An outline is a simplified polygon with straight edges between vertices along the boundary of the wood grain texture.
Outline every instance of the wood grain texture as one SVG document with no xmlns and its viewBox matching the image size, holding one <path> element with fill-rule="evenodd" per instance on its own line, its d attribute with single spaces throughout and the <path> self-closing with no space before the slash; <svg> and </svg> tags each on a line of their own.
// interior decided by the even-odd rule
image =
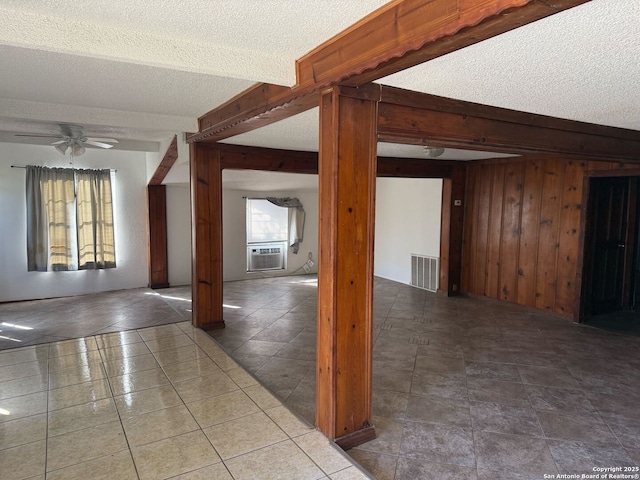
<svg viewBox="0 0 640 480">
<path fill-rule="evenodd" d="M 520 227 L 520 239 L 518 251 L 517 278 L 517 294 L 515 302 L 524 305 L 535 306 L 535 290 L 537 270 L 538 250 L 538 241 L 539 233 L 543 170 L 541 160 L 533 159 L 525 163 L 521 218 Z"/>
<path fill-rule="evenodd" d="M 161 161 L 148 183 L 150 185 L 160 185 L 178 158 L 178 152 L 177 137 L 175 134 Z"/>
<path fill-rule="evenodd" d="M 315 152 L 297 151 L 217 143 L 207 144 L 221 152 L 221 169 L 243 169 L 305 174 L 318 174 L 318 154 Z M 440 160 L 431 160 L 390 157 L 377 157 L 377 177 L 413 178 L 451 178 L 453 167 L 459 167 L 460 163 L 456 161 Z"/>
<path fill-rule="evenodd" d="M 489 245 L 489 213 L 491 205 L 491 197 L 494 165 L 480 165 L 479 177 L 477 185 L 477 207 L 476 211 L 478 219 L 485 219 L 477 222 L 476 236 L 475 241 L 475 251 L 476 263 L 474 284 L 470 292 L 480 295 L 486 295 L 487 271 L 487 261 Z"/>
<path fill-rule="evenodd" d="M 331 439 L 352 442 L 355 437 L 364 442 L 375 436 L 372 426 L 371 412 L 373 284 L 373 254 L 374 204 L 376 169 L 376 102 L 341 96 L 339 87 L 324 91 L 321 100 L 321 144 L 319 170 L 320 235 L 318 307 L 317 394 L 317 427 Z M 354 433 L 362 430 L 364 438 Z"/>
<path fill-rule="evenodd" d="M 208 148 L 205 144 L 190 144 L 191 196 L 192 228 L 192 322 L 194 326 L 204 329 L 224 328 L 223 312 L 222 217 L 222 180 L 219 150 Z"/>
<path fill-rule="evenodd" d="M 537 115 L 447 99 L 403 90 L 404 96 L 395 91 L 392 103 L 385 101 L 384 89 L 379 109 L 379 140 L 421 145 L 428 143 L 446 147 L 526 154 L 534 152 L 583 160 L 623 160 L 628 162 L 640 160 L 640 132 L 568 121 Z M 415 105 L 406 105 L 410 99 L 415 99 Z"/>
<path fill-rule="evenodd" d="M 318 174 L 318 154 L 315 152 L 310 152 L 276 149 L 216 143 L 211 145 L 220 151 L 222 169 L 243 169 L 291 173 L 310 174 Z"/>
<path fill-rule="evenodd" d="M 545 310 L 564 317 L 578 320 L 580 312 L 584 307 L 581 297 L 584 276 L 588 270 L 583 257 L 585 247 L 587 178 L 594 176 L 632 176 L 640 174 L 637 168 L 626 168 L 626 163 L 581 161 L 559 157 L 530 157 L 518 162 L 482 161 L 468 165 L 462 268 L 463 291 Z"/>
<path fill-rule="evenodd" d="M 503 230 L 503 219 L 504 187 L 506 164 L 498 164 L 493 166 L 493 177 L 491 180 L 491 190 L 490 205 L 488 211 L 488 235 L 487 254 L 485 296 L 493 298 L 499 298 L 500 268 L 503 258 L 501 254 L 501 241 Z"/>
<path fill-rule="evenodd" d="M 582 192 L 584 176 L 586 168 L 586 162 L 578 162 L 570 161 L 564 163 L 564 176 L 562 198 L 562 205 L 559 223 L 559 238 L 557 276 L 557 287 L 555 303 L 555 312 L 564 316 L 570 316 L 573 312 L 574 303 L 576 292 L 575 287 L 576 281 L 578 249 L 582 204 Z"/>
<path fill-rule="evenodd" d="M 305 111 L 318 105 L 320 90 L 326 86 L 339 84 L 361 86 L 383 77 L 460 49 L 583 3 L 590 0 L 555 0 L 552 5 L 542 0 L 394 0 L 327 41 L 296 61 L 296 86 L 289 87 L 259 82 L 199 118 L 199 132 L 189 138 L 188 142 L 199 141 L 214 142 L 270 124 Z"/>
<path fill-rule="evenodd" d="M 200 117 L 198 121 L 199 127 L 199 132 L 189 137 L 187 141 L 191 143 L 195 141 L 206 142 L 215 142 L 274 123 L 318 106 L 319 97 L 317 90 L 309 89 L 299 89 L 264 83 L 258 83 Z"/>
<path fill-rule="evenodd" d="M 149 242 L 149 250 L 148 254 L 149 264 L 149 288 L 165 288 L 169 286 L 168 273 L 167 225 L 166 206 L 166 185 L 147 185 L 148 212 Z"/>
<path fill-rule="evenodd" d="M 452 178 L 444 178 L 442 190 L 441 232 L 440 245 L 440 273 L 439 292 L 449 296 L 457 295 L 461 287 L 463 236 L 463 230 L 466 177 L 466 167 L 460 165 L 452 169 Z M 455 205 L 458 200 L 461 205 Z"/>
<path fill-rule="evenodd" d="M 588 0 L 556 0 L 551 7 L 547 2 L 532 0 L 394 0 L 368 15 L 345 30 L 317 47 L 296 62 L 297 80 L 300 86 L 318 85 L 323 86 L 339 83 L 351 85 L 360 85 L 452 52 L 528 23 L 583 3 Z"/>
<path fill-rule="evenodd" d="M 518 259 L 521 240 L 522 208 L 524 173 L 525 164 L 521 162 L 506 164 L 504 183 L 504 198 L 502 216 L 502 229 L 500 253 L 500 270 L 499 299 L 513 302 L 517 301 L 518 279 Z"/>
<path fill-rule="evenodd" d="M 556 160 L 544 160 L 543 165 L 543 178 L 541 198 L 540 229 L 538 239 L 538 257 L 536 281 L 536 300 L 535 304 L 537 308 L 555 311 L 555 305 L 557 282 L 557 264 L 560 210 L 562 202 L 563 163 Z"/>
<path fill-rule="evenodd" d="M 461 264 L 461 292 L 472 292 L 474 284 L 476 263 L 475 258 L 476 247 L 475 240 L 477 234 L 476 230 L 479 222 L 474 221 L 477 217 L 477 203 L 476 188 L 479 168 L 478 164 L 467 166 L 466 173 L 465 198 L 463 213 L 463 244 Z"/>
</svg>

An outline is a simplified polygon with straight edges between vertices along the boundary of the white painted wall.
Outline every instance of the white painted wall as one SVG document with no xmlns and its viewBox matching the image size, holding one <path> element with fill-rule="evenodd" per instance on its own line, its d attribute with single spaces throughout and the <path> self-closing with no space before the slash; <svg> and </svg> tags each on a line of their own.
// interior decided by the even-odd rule
<svg viewBox="0 0 640 480">
<path fill-rule="evenodd" d="M 0 266 L 0 301 L 21 300 L 75 295 L 146 286 L 148 282 L 147 247 L 147 223 L 145 152 L 111 151 L 88 149 L 84 155 L 74 159 L 75 166 L 81 168 L 117 168 L 114 189 L 115 206 L 116 256 L 117 268 L 96 271 L 48 272 L 28 272 L 26 256 L 26 223 L 25 170 L 9 167 L 13 165 L 25 165 L 30 164 L 63 167 L 69 166 L 69 157 L 63 157 L 50 146 L 0 143 Z"/>
<path fill-rule="evenodd" d="M 378 178 L 376 188 L 376 212 L 374 274 L 381 277 L 407 284 L 411 281 L 411 268 L 410 257 L 412 253 L 439 257 L 440 244 L 442 180 L 432 179 Z"/>
<path fill-rule="evenodd" d="M 188 184 L 172 184 L 166 186 L 167 206 L 167 236 L 169 285 L 174 286 L 187 285 L 191 284 L 191 228 L 190 205 L 190 189 Z"/>
<path fill-rule="evenodd" d="M 301 268 L 308 258 L 308 254 L 310 251 L 315 264 L 310 273 L 317 273 L 318 243 L 318 190 L 302 190 L 260 191 L 261 192 L 229 189 L 223 189 L 223 277 L 225 281 L 265 277 L 278 275 L 305 274 Z M 298 254 L 292 254 L 289 249 L 287 270 L 278 273 L 270 272 L 246 272 L 246 248 L 245 197 L 263 198 L 267 196 L 284 197 L 296 197 L 300 199 L 306 214 L 304 238 L 300 246 Z"/>
<path fill-rule="evenodd" d="M 414 253 L 439 257 L 442 181 L 430 179 L 409 179 L 379 178 L 377 182 L 375 242 L 375 275 L 410 284 L 410 255 Z M 224 280 L 233 280 L 254 278 L 275 273 L 246 273 L 245 197 L 296 196 L 301 199 L 306 211 L 305 236 L 298 255 L 289 254 L 288 274 L 297 269 L 306 261 L 308 252 L 312 252 L 315 265 L 312 271 L 317 273 L 318 231 L 318 189 L 288 189 L 270 192 L 225 188 L 223 192 L 223 216 Z M 167 201 L 169 281 L 171 285 L 185 285 L 190 283 L 191 268 L 190 237 L 190 196 L 188 184 L 167 184 Z M 262 182 L 270 182 L 267 176 Z"/>
</svg>

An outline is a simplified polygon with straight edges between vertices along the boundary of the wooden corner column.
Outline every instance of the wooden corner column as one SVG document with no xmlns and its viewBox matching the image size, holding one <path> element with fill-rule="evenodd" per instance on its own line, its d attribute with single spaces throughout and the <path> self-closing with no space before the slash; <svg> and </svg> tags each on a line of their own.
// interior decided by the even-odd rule
<svg viewBox="0 0 640 480">
<path fill-rule="evenodd" d="M 197 143 L 191 143 L 190 149 L 191 201 L 192 227 L 192 322 L 194 326 L 207 330 L 224 327 L 223 312 L 222 225 L 222 173 L 220 161 L 220 151 Z"/>
<path fill-rule="evenodd" d="M 320 244 L 319 253 L 317 362 L 317 428 L 345 450 L 376 437 L 371 421 L 372 383 L 373 261 L 374 213 L 375 208 L 377 101 L 345 96 L 339 86 L 322 91 L 320 100 L 319 219 Z"/>
<path fill-rule="evenodd" d="M 463 230 L 466 175 L 466 166 L 453 166 L 451 170 L 451 178 L 443 178 L 440 254 L 440 278 L 438 291 L 448 296 L 458 295 L 461 287 L 462 271 Z"/>
<path fill-rule="evenodd" d="M 166 185 L 151 185 L 147 185 L 148 207 L 149 233 L 149 288 L 155 289 L 169 287 L 168 274 L 167 220 L 166 217 Z"/>
</svg>

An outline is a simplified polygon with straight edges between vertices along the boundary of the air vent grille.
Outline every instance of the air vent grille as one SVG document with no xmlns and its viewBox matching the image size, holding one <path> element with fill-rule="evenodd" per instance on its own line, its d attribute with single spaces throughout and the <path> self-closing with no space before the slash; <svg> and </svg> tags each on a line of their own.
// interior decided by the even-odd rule
<svg viewBox="0 0 640 480">
<path fill-rule="evenodd" d="M 436 292 L 438 288 L 439 272 L 439 258 L 414 254 L 411 254 L 411 285 L 433 292 Z"/>
</svg>

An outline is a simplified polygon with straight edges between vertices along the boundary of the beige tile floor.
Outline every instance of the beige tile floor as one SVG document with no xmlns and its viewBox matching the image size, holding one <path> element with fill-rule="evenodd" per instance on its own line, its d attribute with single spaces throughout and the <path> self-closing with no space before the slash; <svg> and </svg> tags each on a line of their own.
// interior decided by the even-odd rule
<svg viewBox="0 0 640 480">
<path fill-rule="evenodd" d="M 302 421 L 224 352 L 209 335 L 183 322 L 43 344 L 0 351 L 0 479 L 194 479 L 361 479 L 369 478 L 354 462 L 306 422 Z"/>
</svg>

